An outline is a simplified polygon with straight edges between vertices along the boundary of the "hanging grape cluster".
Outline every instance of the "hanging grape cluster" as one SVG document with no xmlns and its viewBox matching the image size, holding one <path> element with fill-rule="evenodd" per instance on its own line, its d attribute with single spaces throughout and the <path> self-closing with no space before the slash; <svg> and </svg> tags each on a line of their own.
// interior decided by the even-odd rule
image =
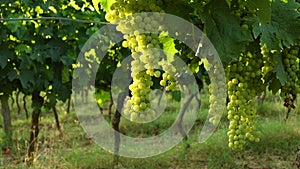
<svg viewBox="0 0 300 169">
<path fill-rule="evenodd" d="M 160 81 L 160 85 L 165 87 L 167 91 L 177 88 L 177 84 L 173 76 L 174 75 L 172 67 L 167 59 L 165 53 L 161 49 L 162 45 L 159 40 L 161 35 L 158 33 L 151 33 L 154 31 L 162 31 L 164 27 L 162 25 L 163 18 L 161 13 L 165 12 L 158 6 L 162 6 L 162 1 L 158 0 L 147 1 L 125 0 L 117 0 L 111 7 L 111 11 L 106 14 L 106 19 L 112 23 L 118 24 L 116 29 L 124 34 L 123 48 L 124 47 L 131 49 L 133 61 L 131 63 L 131 77 L 133 78 L 133 82 L 129 87 L 130 92 L 131 90 L 132 97 L 126 99 L 124 114 L 130 117 L 131 121 L 143 122 L 149 120 L 155 116 L 155 111 L 151 107 L 151 87 L 153 84 L 152 77 L 158 78 L 162 76 L 162 80 Z M 148 12 L 161 12 L 159 13 L 146 13 Z M 144 12 L 137 15 L 133 15 L 140 12 Z M 161 67 L 163 71 L 160 70 Z"/>
<path fill-rule="evenodd" d="M 299 48 L 297 47 L 293 47 L 288 49 L 287 49 L 282 52 L 283 63 L 287 77 L 287 82 L 281 89 L 281 96 L 284 100 L 284 106 L 290 110 L 295 108 L 294 102 L 298 93 L 300 92 L 300 85 L 299 56 Z"/>
<path fill-rule="evenodd" d="M 263 61 L 263 66 L 261 70 L 262 72 L 263 77 L 265 77 L 269 72 L 273 70 L 274 66 L 274 63 L 272 57 L 272 53 L 268 50 L 266 45 L 265 44 L 260 47 L 261 49 L 261 53 L 263 57 L 262 59 Z"/>
<path fill-rule="evenodd" d="M 221 63 L 212 55 L 212 56 L 207 57 L 210 65 L 211 65 L 208 71 L 209 71 L 210 80 L 211 82 L 209 86 L 210 97 L 209 100 L 210 104 L 209 113 L 210 117 L 209 120 L 212 124 L 217 125 L 224 111 L 222 105 L 227 102 L 226 101 L 226 80 L 224 74 L 224 70 Z"/>
<path fill-rule="evenodd" d="M 234 10 L 233 9 L 233 14 L 238 17 L 240 17 L 246 12 L 247 12 L 249 11 L 246 11 L 247 1 L 248 0 L 236 0 L 238 1 L 233 1 L 231 6 L 232 6 Z"/>
<path fill-rule="evenodd" d="M 263 61 L 262 56 L 259 52 L 253 53 L 248 52 L 241 54 L 238 61 L 231 62 L 227 68 L 227 78 L 229 79 L 228 84 L 228 90 L 229 102 L 227 106 L 228 112 L 228 118 L 230 121 L 228 134 L 229 138 L 229 147 L 233 149 L 242 149 L 245 144 L 247 139 L 251 141 L 259 142 L 258 133 L 255 128 L 256 120 L 256 111 L 253 99 L 263 91 L 264 89 L 261 72 L 261 68 L 263 67 Z"/>
</svg>

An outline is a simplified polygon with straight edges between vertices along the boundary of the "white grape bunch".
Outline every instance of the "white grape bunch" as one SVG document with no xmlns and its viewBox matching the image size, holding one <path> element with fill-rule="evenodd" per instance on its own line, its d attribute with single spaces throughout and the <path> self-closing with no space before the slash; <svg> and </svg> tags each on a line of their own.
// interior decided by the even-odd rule
<svg viewBox="0 0 300 169">
<path fill-rule="evenodd" d="M 228 114 L 227 118 L 230 120 L 228 135 L 229 139 L 229 147 L 233 149 L 242 149 L 246 143 L 246 140 L 254 141 L 259 142 L 259 133 L 256 129 L 256 117 L 257 119 L 256 111 L 254 103 L 254 98 L 261 93 L 264 89 L 264 85 L 262 79 L 261 69 L 263 66 L 263 60 L 260 52 L 249 53 L 251 52 L 245 52 L 240 55 L 237 61 L 231 62 L 227 68 L 228 89 L 229 102 L 227 106 Z"/>
<path fill-rule="evenodd" d="M 284 68 L 287 76 L 287 81 L 285 85 L 281 87 L 281 92 L 280 94 L 284 101 L 284 106 L 288 109 L 294 109 L 295 107 L 294 102 L 298 93 L 300 93 L 300 75 L 299 67 L 300 69 L 299 62 L 299 47 L 295 46 L 284 50 L 282 53 L 282 56 Z M 287 116 L 288 118 L 288 113 Z"/>
<path fill-rule="evenodd" d="M 163 2 L 159 0 L 146 1 L 126 0 L 128 1 L 118 0 L 111 6 L 111 10 L 106 14 L 106 18 L 108 21 L 117 25 L 116 29 L 124 34 L 124 39 L 122 46 L 130 49 L 132 54 L 131 71 L 131 76 L 133 81 L 129 88 L 132 96 L 127 98 L 125 104 L 123 115 L 129 116 L 131 121 L 140 122 L 147 122 L 154 118 L 156 113 L 154 108 L 151 108 L 151 86 L 153 85 L 152 78 L 153 77 L 157 78 L 162 77 L 160 84 L 168 91 L 176 88 L 177 84 L 174 77 L 174 69 L 167 58 L 163 50 L 159 50 L 163 47 L 159 39 L 162 36 L 167 36 L 162 34 L 152 32 L 159 30 L 161 31 L 164 29 L 163 24 L 163 18 L 161 14 L 155 12 L 165 12 L 159 7 Z M 138 15 L 133 14 L 143 12 Z M 146 13 L 148 12 L 153 12 L 155 13 Z"/>
</svg>

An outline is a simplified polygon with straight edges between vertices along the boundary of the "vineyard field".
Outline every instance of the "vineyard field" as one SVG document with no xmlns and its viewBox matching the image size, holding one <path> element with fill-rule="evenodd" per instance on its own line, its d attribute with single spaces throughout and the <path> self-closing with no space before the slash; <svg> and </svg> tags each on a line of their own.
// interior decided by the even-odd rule
<svg viewBox="0 0 300 169">
<path fill-rule="evenodd" d="M 31 168 L 44 168 L 48 169 L 57 168 L 72 168 L 76 169 L 87 168 L 110 168 L 114 166 L 117 168 L 135 168 L 139 169 L 143 168 L 147 169 L 164 168 L 226 168 L 237 169 L 246 168 L 250 169 L 263 168 L 296 168 L 295 160 L 296 156 L 296 148 L 300 139 L 300 123 L 299 116 L 300 108 L 296 109 L 288 120 L 284 123 L 285 112 L 279 96 L 268 95 L 263 103 L 257 103 L 259 115 L 259 129 L 264 133 L 261 138 L 261 142 L 249 144 L 244 151 L 234 152 L 228 148 L 226 140 L 226 117 L 223 117 L 217 131 L 203 144 L 198 144 L 198 133 L 207 115 L 209 103 L 208 100 L 208 94 L 204 92 L 201 96 L 203 109 L 199 113 L 196 124 L 189 135 L 189 141 L 181 143 L 169 151 L 154 157 L 142 159 L 135 159 L 120 157 L 120 163 L 116 167 L 113 161 L 113 155 L 101 148 L 90 139 L 82 129 L 72 108 L 70 114 L 66 114 L 66 105 L 61 103 L 57 109 L 61 120 L 63 136 L 60 136 L 58 131 L 55 125 L 55 121 L 51 113 L 44 114 L 41 118 L 42 123 L 38 150 L 36 154 L 35 164 Z M 20 115 L 13 114 L 14 122 L 16 133 L 14 136 L 14 145 L 8 154 L 1 154 L 1 165 L 8 169 L 13 168 L 21 168 L 25 167 L 22 161 L 27 151 L 17 151 L 28 144 L 27 126 L 30 126 L 30 122 L 23 113 Z M 143 133 L 146 137 L 154 134 L 156 130 L 164 130 L 171 124 L 175 114 L 168 110 L 168 116 L 164 117 L 161 121 L 141 129 L 126 123 L 125 119 L 121 119 L 121 130 L 132 136 L 139 136 Z M 107 112 L 109 103 L 106 103 L 104 113 Z M 186 148 L 187 144 L 191 147 Z M 15 111 L 16 107 L 11 109 Z"/>
<path fill-rule="evenodd" d="M 20 0 L 10 1 L 0 0 L 0 168 L 84 168 L 121 168 L 152 168 L 183 169 L 187 168 L 230 169 L 234 168 L 257 169 L 290 168 L 300 169 L 300 0 L 294 0 L 81 0 L 50 0 L 36 1 Z"/>
</svg>

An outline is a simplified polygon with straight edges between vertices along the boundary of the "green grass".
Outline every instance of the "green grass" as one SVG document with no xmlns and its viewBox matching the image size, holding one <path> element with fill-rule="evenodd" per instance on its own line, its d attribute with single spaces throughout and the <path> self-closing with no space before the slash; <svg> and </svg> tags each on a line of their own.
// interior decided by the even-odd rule
<svg viewBox="0 0 300 169">
<path fill-rule="evenodd" d="M 169 151 L 153 157 L 139 159 L 120 157 L 118 165 L 114 161 L 114 156 L 98 146 L 85 134 L 73 111 L 69 114 L 65 114 L 63 104 L 58 107 L 64 136 L 60 136 L 55 126 L 54 119 L 51 113 L 43 113 L 41 120 L 41 131 L 39 137 L 39 150 L 36 154 L 34 164 L 29 168 L 47 168 L 45 169 L 62 168 L 82 168 L 87 169 L 99 168 L 154 169 L 158 168 L 183 169 L 188 168 L 192 169 L 196 168 L 203 169 L 201 168 L 217 169 L 221 168 L 230 169 L 241 169 L 239 168 L 251 169 L 296 168 L 295 163 L 296 149 L 300 142 L 300 117 L 299 108 L 292 111 L 288 120 L 284 122 L 285 110 L 277 96 L 275 97 L 268 96 L 263 104 L 257 104 L 259 118 L 258 119 L 258 128 L 263 134 L 259 143 L 248 143 L 243 151 L 233 151 L 229 149 L 226 135 L 228 122 L 224 116 L 214 134 L 205 142 L 201 144 L 198 141 L 199 133 L 206 117 L 208 106 L 208 94 L 202 94 L 201 111 L 195 124 L 189 134 L 189 139 L 180 143 Z M 24 160 L 26 152 L 26 147 L 28 146 L 30 121 L 21 116 L 13 114 L 14 135 L 13 136 L 14 142 L 13 146 L 8 154 L 1 154 L 0 159 L 0 168 L 25 168 Z M 154 122 L 143 125 L 131 123 L 123 118 L 121 124 L 121 131 L 128 135 L 145 137 L 153 135 L 154 131 L 162 132 L 168 128 L 174 121 L 174 111 L 167 113 Z M 0 137 L 4 133 L 0 131 Z M 3 146 L 1 141 L 0 145 Z"/>
</svg>

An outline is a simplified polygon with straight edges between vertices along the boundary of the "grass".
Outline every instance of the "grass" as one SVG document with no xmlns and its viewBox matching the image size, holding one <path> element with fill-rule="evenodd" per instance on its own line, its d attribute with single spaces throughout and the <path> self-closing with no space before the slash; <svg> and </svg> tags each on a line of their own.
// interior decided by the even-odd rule
<svg viewBox="0 0 300 169">
<path fill-rule="evenodd" d="M 208 106 L 207 93 L 202 95 L 201 111 L 195 124 L 189 134 L 189 139 L 180 143 L 169 151 L 152 157 L 139 159 L 120 157 L 118 165 L 114 161 L 114 156 L 98 146 L 85 134 L 78 121 L 76 115 L 73 110 L 69 115 L 64 112 L 65 105 L 60 105 L 58 108 L 64 136 L 60 136 L 55 126 L 54 119 L 51 113 L 43 113 L 41 120 L 41 131 L 39 137 L 39 150 L 36 152 L 34 164 L 29 168 L 37 169 L 41 168 L 50 169 L 56 168 L 59 169 L 70 168 L 75 169 L 79 168 L 90 169 L 98 168 L 139 169 L 154 169 L 159 168 L 176 169 L 191 168 L 189 169 L 200 168 L 217 169 L 221 168 L 228 169 L 238 169 L 242 168 L 249 169 L 291 169 L 296 168 L 295 163 L 296 149 L 300 142 L 300 111 L 299 106 L 292 111 L 288 120 L 284 122 L 285 114 L 285 110 L 278 96 L 272 97 L 269 94 L 263 104 L 257 103 L 258 116 L 258 129 L 263 133 L 259 143 L 248 143 L 243 151 L 233 151 L 228 148 L 227 135 L 226 137 L 228 122 L 224 116 L 215 133 L 205 142 L 201 144 L 198 141 L 199 133 L 206 118 Z M 14 143 L 9 153 L 5 154 L 2 153 L 0 157 L 0 168 L 25 168 L 24 160 L 26 152 L 26 147 L 28 146 L 30 121 L 21 116 L 13 114 L 14 136 L 13 134 Z M 140 125 L 131 123 L 123 118 L 121 122 L 121 131 L 125 132 L 127 135 L 145 137 L 153 135 L 153 132 L 161 132 L 167 129 L 174 121 L 174 112 L 169 112 L 150 124 Z M 4 135 L 1 130 L 0 135 Z M 4 146 L 2 141 L 0 145 Z"/>
</svg>

